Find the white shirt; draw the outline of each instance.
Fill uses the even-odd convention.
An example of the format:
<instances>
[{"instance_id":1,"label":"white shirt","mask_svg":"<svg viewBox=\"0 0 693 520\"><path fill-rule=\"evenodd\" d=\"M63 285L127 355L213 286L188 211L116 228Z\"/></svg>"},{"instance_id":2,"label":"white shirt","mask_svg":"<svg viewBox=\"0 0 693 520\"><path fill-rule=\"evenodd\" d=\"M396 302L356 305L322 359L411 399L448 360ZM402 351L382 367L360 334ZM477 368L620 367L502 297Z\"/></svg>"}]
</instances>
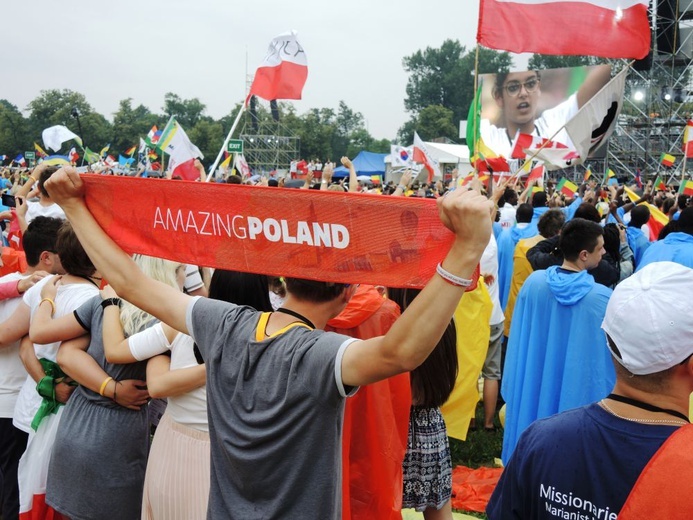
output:
<instances>
[{"instance_id":1,"label":"white shirt","mask_svg":"<svg viewBox=\"0 0 693 520\"><path fill-rule=\"evenodd\" d=\"M14 410L13 423L15 427L27 433L32 433L30 425L42 401L42 397L36 392L36 383L31 376L27 376L18 396ZM55 299L56 309L54 319L71 313L90 298L99 294L98 288L91 283L60 285ZM46 277L30 288L24 295L24 303L30 307L32 319L41 301L40 293L42 286L52 278ZM61 342L56 342L49 344L33 344L37 358L45 358L55 362L57 357L57 352Z\"/></svg>"},{"instance_id":2,"label":"white shirt","mask_svg":"<svg viewBox=\"0 0 693 520\"><path fill-rule=\"evenodd\" d=\"M59 205L54 203L47 206L43 206L38 202L27 201L27 211L25 219L28 224L32 222L37 216L41 216L57 218L64 220L67 219L62 209Z\"/></svg>"},{"instance_id":3,"label":"white shirt","mask_svg":"<svg viewBox=\"0 0 693 520\"><path fill-rule=\"evenodd\" d=\"M505 319L500 300L499 294L498 273L499 269L498 256L498 248L495 236L491 234L490 240L481 257L480 266L482 275L487 275L484 280L489 292L493 305L493 310L489 321L489 325L496 325L502 323Z\"/></svg>"},{"instance_id":4,"label":"white shirt","mask_svg":"<svg viewBox=\"0 0 693 520\"><path fill-rule=\"evenodd\" d=\"M516 207L506 202L502 208L499 208L500 215L499 222L503 230L504 229L508 229L515 225L516 221Z\"/></svg>"},{"instance_id":5,"label":"white shirt","mask_svg":"<svg viewBox=\"0 0 693 520\"><path fill-rule=\"evenodd\" d=\"M577 96L573 94L567 99L553 108L545 110L539 118L535 119L535 126L532 135L539 137L550 138L578 112ZM480 123L480 134L487 146L494 152L506 158L511 158L513 141L516 136L508 136L506 127L497 127L491 124L488 119L482 119ZM553 139L553 141L562 143L571 148L575 148L564 127Z\"/></svg>"},{"instance_id":6,"label":"white shirt","mask_svg":"<svg viewBox=\"0 0 693 520\"><path fill-rule=\"evenodd\" d=\"M0 348L0 418L12 418L18 394L27 377L27 373L19 356L19 340L11 345ZM0 301L0 322L3 322L9 318L22 301L21 297L17 297ZM0 283L18 280L25 278L25 275L15 272L6 275L0 278Z\"/></svg>"},{"instance_id":7,"label":"white shirt","mask_svg":"<svg viewBox=\"0 0 693 520\"><path fill-rule=\"evenodd\" d=\"M193 349L194 343L192 337L179 333L170 344L160 323L155 325L128 338L128 344L133 357L139 360L146 359L170 350L171 354L170 370L182 369L198 365ZM180 395L168 397L167 412L175 422L200 431L208 431L208 423L206 393L206 386L202 386Z\"/></svg>"}]
</instances>

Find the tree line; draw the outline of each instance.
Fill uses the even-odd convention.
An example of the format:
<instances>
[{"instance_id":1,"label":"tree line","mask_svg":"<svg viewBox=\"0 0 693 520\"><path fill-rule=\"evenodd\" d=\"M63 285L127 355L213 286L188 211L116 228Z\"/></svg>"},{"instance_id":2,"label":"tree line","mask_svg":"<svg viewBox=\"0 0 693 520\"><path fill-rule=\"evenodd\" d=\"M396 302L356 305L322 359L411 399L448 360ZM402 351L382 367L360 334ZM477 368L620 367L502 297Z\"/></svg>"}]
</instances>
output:
<instances>
[{"instance_id":1,"label":"tree line","mask_svg":"<svg viewBox=\"0 0 693 520\"><path fill-rule=\"evenodd\" d=\"M246 113L242 123L242 132L248 134L255 128L276 128L276 135L290 135L300 138L300 156L306 159L354 156L361 150L389 153L391 143L411 144L415 130L425 141L443 137L451 142L459 142L459 120L465 120L474 94L474 69L477 61L479 74L506 72L514 65L510 53L481 48L477 60L475 48L468 50L456 40L445 40L439 48L428 47L403 58L403 68L409 74L403 106L410 118L398 131L394 139L376 139L368 131L362 114L341 101L337 108L313 108L299 115L291 103L279 101L273 111L263 103L257 103L254 114ZM121 153L137 143L155 124L161 129L171 116L175 116L208 161L213 161L241 106L237 104L228 115L217 119L207 115L205 104L197 98L185 99L171 92L165 95L161 112L157 113L142 105L134 106L132 98L121 100L111 122L91 106L83 94L68 89L43 91L24 109L28 116L8 100L0 99L0 152L11 158L17 154L34 149L34 141L42 146L41 130L54 125L65 125L83 138L84 145L97 152L109 144L112 151ZM592 59L585 57L562 57L533 55L528 68L536 69L593 64Z\"/></svg>"}]
</instances>

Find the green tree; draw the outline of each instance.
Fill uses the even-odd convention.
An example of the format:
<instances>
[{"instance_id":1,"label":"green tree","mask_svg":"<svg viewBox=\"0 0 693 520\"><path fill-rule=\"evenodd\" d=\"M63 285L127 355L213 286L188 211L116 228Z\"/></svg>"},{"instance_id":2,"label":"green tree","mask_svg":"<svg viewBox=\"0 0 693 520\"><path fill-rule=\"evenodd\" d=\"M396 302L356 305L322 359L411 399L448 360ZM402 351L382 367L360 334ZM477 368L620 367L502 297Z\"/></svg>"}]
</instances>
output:
<instances>
[{"instance_id":1,"label":"green tree","mask_svg":"<svg viewBox=\"0 0 693 520\"><path fill-rule=\"evenodd\" d=\"M113 136L111 146L111 150L122 153L133 145L139 146L139 139L144 137L149 131L153 125L161 125L166 123L163 118L152 113L147 107L140 105L134 108L132 106L132 98L128 98L120 101L118 111L114 113L113 130Z\"/></svg>"},{"instance_id":2,"label":"green tree","mask_svg":"<svg viewBox=\"0 0 693 520\"><path fill-rule=\"evenodd\" d=\"M421 110L418 116L412 118L401 127L398 133L398 142L409 144L413 142L414 135L416 131L421 139L427 141L443 137L453 141L457 140L459 136L459 131L453 120L453 111L440 105L430 105Z\"/></svg>"},{"instance_id":3,"label":"green tree","mask_svg":"<svg viewBox=\"0 0 693 520\"><path fill-rule=\"evenodd\" d=\"M174 115L184 129L191 128L197 124L204 114L206 107L198 98L186 99L182 99L176 94L170 92L165 94L163 110L167 119Z\"/></svg>"},{"instance_id":4,"label":"green tree","mask_svg":"<svg viewBox=\"0 0 693 520\"><path fill-rule=\"evenodd\" d=\"M551 55L533 54L529 60L528 65L528 70L540 70L560 68L594 65L608 62L604 59L587 56L563 56Z\"/></svg>"},{"instance_id":5,"label":"green tree","mask_svg":"<svg viewBox=\"0 0 693 520\"><path fill-rule=\"evenodd\" d=\"M439 105L452 111L452 119L455 123L465 119L474 95L474 77L476 58L476 49L468 51L456 40L445 40L439 49L428 47L404 58L403 62L404 70L410 74L406 88L405 108L415 117L425 108L432 105ZM478 73L487 73L508 72L512 64L510 53L480 48L478 59Z\"/></svg>"},{"instance_id":6,"label":"green tree","mask_svg":"<svg viewBox=\"0 0 693 520\"><path fill-rule=\"evenodd\" d=\"M0 154L7 155L9 160L13 159L17 154L29 150L33 150L33 143L29 137L29 129L28 122L23 116L17 107L4 99L0 101Z\"/></svg>"},{"instance_id":7,"label":"green tree","mask_svg":"<svg viewBox=\"0 0 693 520\"><path fill-rule=\"evenodd\" d=\"M346 153L346 149L342 151L333 149L335 130L335 115L334 110L328 108L316 109L315 108L308 111L302 118L301 131L299 135L301 142L300 147L301 157L307 160L319 158L323 160L329 159L334 160L339 153Z\"/></svg>"},{"instance_id":8,"label":"green tree","mask_svg":"<svg viewBox=\"0 0 693 520\"><path fill-rule=\"evenodd\" d=\"M98 150L112 141L112 126L104 116L94 111L83 94L66 89L62 90L42 90L40 95L29 103L28 108L31 112L29 117L30 135L34 140L39 140L42 132L46 128L56 125L64 125L82 138L83 142L93 150ZM76 109L80 119L72 116L74 109ZM45 150L49 153L53 151Z\"/></svg>"},{"instance_id":9,"label":"green tree","mask_svg":"<svg viewBox=\"0 0 693 520\"><path fill-rule=\"evenodd\" d=\"M204 163L211 165L214 161L224 141L226 134L221 123L210 117L203 117L195 126L190 129L187 133L191 141L198 147L205 157Z\"/></svg>"}]
</instances>

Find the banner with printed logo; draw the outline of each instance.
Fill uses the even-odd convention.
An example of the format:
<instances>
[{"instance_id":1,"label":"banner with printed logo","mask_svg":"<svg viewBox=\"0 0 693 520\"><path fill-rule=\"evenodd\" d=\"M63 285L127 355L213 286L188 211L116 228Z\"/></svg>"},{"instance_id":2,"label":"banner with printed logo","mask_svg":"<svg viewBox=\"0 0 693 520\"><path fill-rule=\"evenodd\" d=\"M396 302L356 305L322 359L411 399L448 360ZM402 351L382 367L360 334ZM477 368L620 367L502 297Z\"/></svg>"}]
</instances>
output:
<instances>
[{"instance_id":1,"label":"banner with printed logo","mask_svg":"<svg viewBox=\"0 0 693 520\"><path fill-rule=\"evenodd\" d=\"M107 234L127 252L144 254L197 265L232 270L346 283L365 283L397 287L423 287L434 274L436 265L444 258L455 236L440 223L435 200L351 193L123 177L83 175L88 207Z\"/></svg>"}]
</instances>

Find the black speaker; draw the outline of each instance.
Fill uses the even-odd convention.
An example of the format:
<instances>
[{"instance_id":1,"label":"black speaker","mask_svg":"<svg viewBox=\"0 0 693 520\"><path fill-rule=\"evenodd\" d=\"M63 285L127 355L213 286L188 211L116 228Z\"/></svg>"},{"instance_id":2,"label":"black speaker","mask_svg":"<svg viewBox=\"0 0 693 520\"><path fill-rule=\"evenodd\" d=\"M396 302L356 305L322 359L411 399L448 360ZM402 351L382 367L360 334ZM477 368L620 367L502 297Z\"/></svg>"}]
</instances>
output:
<instances>
[{"instance_id":1,"label":"black speaker","mask_svg":"<svg viewBox=\"0 0 693 520\"><path fill-rule=\"evenodd\" d=\"M258 132L258 120L256 106L257 108L257 103L256 96L251 96L249 105L249 109L251 118L251 126L255 134Z\"/></svg>"},{"instance_id":2,"label":"black speaker","mask_svg":"<svg viewBox=\"0 0 693 520\"><path fill-rule=\"evenodd\" d=\"M679 32L677 27L678 23L677 0L659 0L657 6L657 46L659 54L672 54L679 48L680 42Z\"/></svg>"}]
</instances>

